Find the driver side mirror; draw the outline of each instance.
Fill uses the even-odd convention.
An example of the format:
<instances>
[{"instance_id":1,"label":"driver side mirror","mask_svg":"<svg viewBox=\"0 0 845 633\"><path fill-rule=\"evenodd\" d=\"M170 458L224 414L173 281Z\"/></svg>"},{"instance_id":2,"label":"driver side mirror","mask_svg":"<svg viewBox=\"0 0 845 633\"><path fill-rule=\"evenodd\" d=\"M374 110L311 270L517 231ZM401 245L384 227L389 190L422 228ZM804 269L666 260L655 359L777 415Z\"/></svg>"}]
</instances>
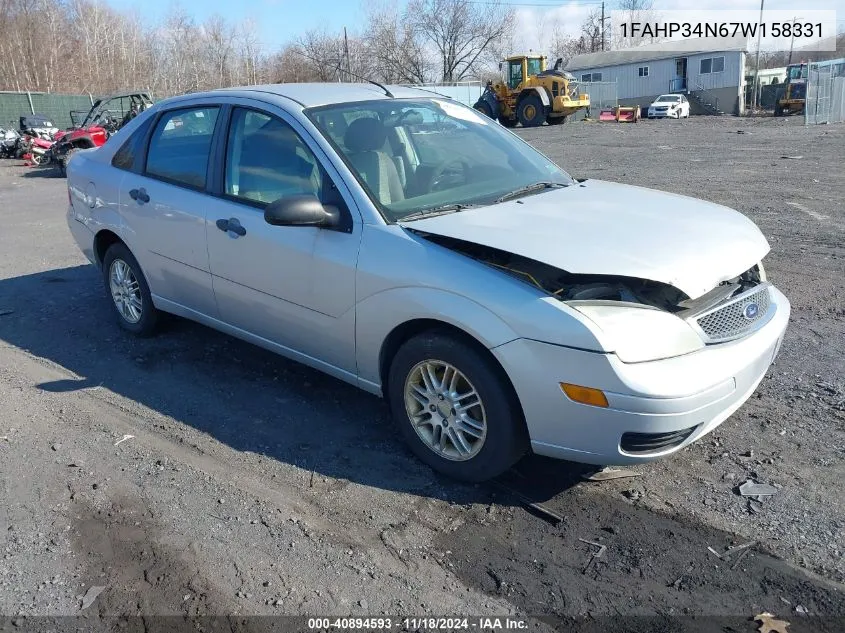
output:
<instances>
[{"instance_id":1,"label":"driver side mirror","mask_svg":"<svg viewBox=\"0 0 845 633\"><path fill-rule=\"evenodd\" d=\"M310 226L328 228L338 226L340 215L339 210L331 206L324 206L314 195L298 195L281 198L268 204L264 212L265 221L270 225L279 226Z\"/></svg>"}]
</instances>

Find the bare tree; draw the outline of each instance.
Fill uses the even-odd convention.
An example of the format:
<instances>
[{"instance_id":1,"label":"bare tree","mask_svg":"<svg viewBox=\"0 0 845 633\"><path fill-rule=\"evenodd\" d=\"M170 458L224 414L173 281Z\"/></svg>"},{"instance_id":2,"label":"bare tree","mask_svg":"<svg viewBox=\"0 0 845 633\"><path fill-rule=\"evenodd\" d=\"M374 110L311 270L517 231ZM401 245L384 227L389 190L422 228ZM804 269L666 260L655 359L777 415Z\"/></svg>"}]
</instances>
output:
<instances>
[{"instance_id":1,"label":"bare tree","mask_svg":"<svg viewBox=\"0 0 845 633\"><path fill-rule=\"evenodd\" d=\"M514 23L514 13L511 7L491 3L487 4L471 2L467 0L409 0L405 14L406 22L415 33L426 40L438 57L441 79L446 82L460 81L476 73L481 56L495 43L511 31Z\"/></svg>"},{"instance_id":2,"label":"bare tree","mask_svg":"<svg viewBox=\"0 0 845 633\"><path fill-rule=\"evenodd\" d=\"M590 53L602 50L602 15L600 9L593 9L584 20L581 27L582 37L584 44L582 48L584 48L583 52Z\"/></svg>"},{"instance_id":3,"label":"bare tree","mask_svg":"<svg viewBox=\"0 0 845 633\"><path fill-rule=\"evenodd\" d=\"M425 49L425 41L420 32L411 26L395 4L371 7L367 16L366 41L366 51L372 63L370 70L374 76L371 78L393 83L424 83L432 79L433 73L431 60Z\"/></svg>"}]
</instances>

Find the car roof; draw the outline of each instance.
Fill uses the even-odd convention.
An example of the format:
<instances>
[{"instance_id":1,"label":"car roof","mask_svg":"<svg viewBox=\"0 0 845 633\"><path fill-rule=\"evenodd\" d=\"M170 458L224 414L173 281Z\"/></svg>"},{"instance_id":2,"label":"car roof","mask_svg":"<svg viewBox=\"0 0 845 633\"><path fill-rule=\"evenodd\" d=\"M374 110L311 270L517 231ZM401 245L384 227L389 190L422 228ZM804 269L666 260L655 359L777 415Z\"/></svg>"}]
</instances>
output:
<instances>
[{"instance_id":1,"label":"car roof","mask_svg":"<svg viewBox=\"0 0 845 633\"><path fill-rule=\"evenodd\" d=\"M192 93L168 99L167 103L174 103L182 100L208 96L238 96L242 97L277 96L292 100L305 108L334 104L386 99L390 98L383 89L376 85L368 83L283 83L227 88L198 93ZM430 98L435 97L450 98L430 90L391 85L386 87L395 98Z\"/></svg>"}]
</instances>

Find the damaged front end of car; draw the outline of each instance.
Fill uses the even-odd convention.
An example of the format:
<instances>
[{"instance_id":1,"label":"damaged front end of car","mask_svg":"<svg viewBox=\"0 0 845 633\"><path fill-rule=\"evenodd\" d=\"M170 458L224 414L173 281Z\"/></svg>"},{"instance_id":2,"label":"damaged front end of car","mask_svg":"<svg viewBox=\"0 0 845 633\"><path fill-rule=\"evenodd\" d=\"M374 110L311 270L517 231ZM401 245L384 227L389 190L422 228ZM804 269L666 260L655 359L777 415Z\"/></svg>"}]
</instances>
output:
<instances>
[{"instance_id":1,"label":"damaged front end of car","mask_svg":"<svg viewBox=\"0 0 845 633\"><path fill-rule=\"evenodd\" d=\"M508 274L563 302L589 319L603 333L602 340L608 351L613 351L623 362L634 363L673 357L697 351L705 346L722 343L746 336L763 326L771 317L769 287L762 264L758 263L735 277L722 282L700 297L692 298L671 284L622 275L595 275L569 272L548 264L488 246L449 237L413 231L425 239Z\"/></svg>"}]
</instances>

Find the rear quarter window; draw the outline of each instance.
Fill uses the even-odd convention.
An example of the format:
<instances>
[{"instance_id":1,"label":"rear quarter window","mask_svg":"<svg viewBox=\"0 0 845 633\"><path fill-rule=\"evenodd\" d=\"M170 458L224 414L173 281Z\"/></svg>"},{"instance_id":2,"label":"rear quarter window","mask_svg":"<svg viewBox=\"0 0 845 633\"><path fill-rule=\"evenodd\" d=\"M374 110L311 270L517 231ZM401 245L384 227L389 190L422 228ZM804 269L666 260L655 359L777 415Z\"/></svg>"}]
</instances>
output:
<instances>
[{"instance_id":1,"label":"rear quarter window","mask_svg":"<svg viewBox=\"0 0 845 633\"><path fill-rule=\"evenodd\" d=\"M153 119L151 117L137 128L114 155L112 159L112 165L119 169L131 171L136 167L136 160L143 151L143 143L147 135Z\"/></svg>"}]
</instances>

